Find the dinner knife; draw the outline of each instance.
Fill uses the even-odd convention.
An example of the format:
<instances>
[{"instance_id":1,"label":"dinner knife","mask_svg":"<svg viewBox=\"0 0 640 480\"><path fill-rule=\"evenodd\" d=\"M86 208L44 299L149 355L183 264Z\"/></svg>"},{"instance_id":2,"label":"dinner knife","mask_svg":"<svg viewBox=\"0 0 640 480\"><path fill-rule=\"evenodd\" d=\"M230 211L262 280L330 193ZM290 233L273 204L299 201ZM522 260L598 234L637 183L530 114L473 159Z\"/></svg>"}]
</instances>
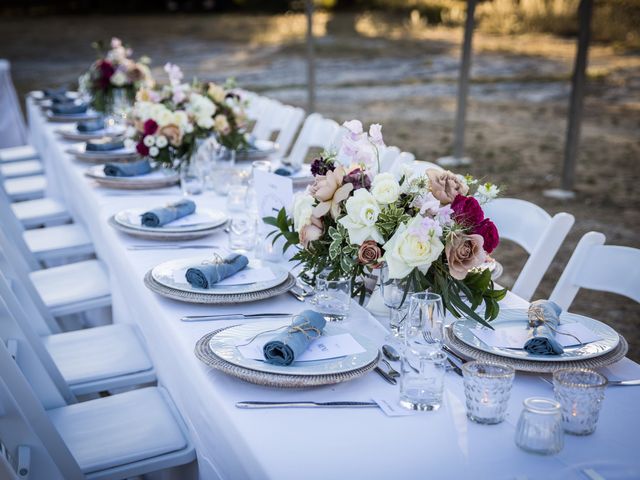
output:
<instances>
[{"instance_id":1,"label":"dinner knife","mask_svg":"<svg viewBox=\"0 0 640 480\"><path fill-rule=\"evenodd\" d=\"M609 380L608 383L609 386L640 386L640 379L636 379L632 380Z\"/></svg>"},{"instance_id":2,"label":"dinner knife","mask_svg":"<svg viewBox=\"0 0 640 480\"><path fill-rule=\"evenodd\" d=\"M279 408L367 408L378 407L378 403L372 402L344 401L321 402L303 401L288 401L278 402L256 401L243 401L235 403L237 408L248 409Z\"/></svg>"},{"instance_id":3,"label":"dinner knife","mask_svg":"<svg viewBox=\"0 0 640 480\"><path fill-rule=\"evenodd\" d=\"M390 384L395 385L397 384L397 380L389 375L388 372L387 372L378 366L376 366L373 370L377 373Z\"/></svg>"},{"instance_id":4,"label":"dinner knife","mask_svg":"<svg viewBox=\"0 0 640 480\"><path fill-rule=\"evenodd\" d=\"M191 322L215 320L235 320L240 319L263 318L274 318L289 317L293 315L292 313L267 313L245 314L236 313L234 314L226 314L204 315L189 315L181 317L181 321L187 322Z\"/></svg>"}]
</instances>

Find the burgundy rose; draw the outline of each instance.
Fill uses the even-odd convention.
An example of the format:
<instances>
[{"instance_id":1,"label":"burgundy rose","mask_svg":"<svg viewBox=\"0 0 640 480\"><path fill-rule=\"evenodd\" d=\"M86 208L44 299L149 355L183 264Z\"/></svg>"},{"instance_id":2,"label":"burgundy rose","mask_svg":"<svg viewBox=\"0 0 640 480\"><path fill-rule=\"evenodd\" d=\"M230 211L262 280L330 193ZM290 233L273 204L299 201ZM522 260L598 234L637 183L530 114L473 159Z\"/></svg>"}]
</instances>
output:
<instances>
[{"instance_id":1,"label":"burgundy rose","mask_svg":"<svg viewBox=\"0 0 640 480\"><path fill-rule=\"evenodd\" d=\"M371 186L371 180L367 173L366 173L359 168L356 168L344 177L343 183L351 183L353 186L353 190L364 188L369 189Z\"/></svg>"},{"instance_id":2,"label":"burgundy rose","mask_svg":"<svg viewBox=\"0 0 640 480\"><path fill-rule=\"evenodd\" d=\"M454 212L453 218L458 223L467 227L474 227L480 224L484 218L484 213L478 201L474 198L461 195L457 195L451 205L451 208Z\"/></svg>"},{"instance_id":3,"label":"burgundy rose","mask_svg":"<svg viewBox=\"0 0 640 480\"><path fill-rule=\"evenodd\" d=\"M335 166L332 160L326 159L321 156L313 161L311 165L311 172L313 176L326 175L327 172L335 170Z\"/></svg>"},{"instance_id":4,"label":"burgundy rose","mask_svg":"<svg viewBox=\"0 0 640 480\"><path fill-rule=\"evenodd\" d=\"M489 218L485 219L475 228L473 233L482 236L484 240L484 250L489 254L498 246L499 242L499 235L497 229L495 225Z\"/></svg>"},{"instance_id":5,"label":"burgundy rose","mask_svg":"<svg viewBox=\"0 0 640 480\"><path fill-rule=\"evenodd\" d=\"M158 124L152 119L149 119L144 122L143 128L143 132L145 136L147 135L151 135L155 134L158 128Z\"/></svg>"},{"instance_id":6,"label":"burgundy rose","mask_svg":"<svg viewBox=\"0 0 640 480\"><path fill-rule=\"evenodd\" d=\"M148 156L149 152L149 147L148 147L141 141L136 145L136 149L138 153L142 156Z\"/></svg>"},{"instance_id":7,"label":"burgundy rose","mask_svg":"<svg viewBox=\"0 0 640 480\"><path fill-rule=\"evenodd\" d=\"M115 69L111 63L104 60L100 60L97 65L98 70L100 74L99 78L96 81L98 87L102 89L107 89L110 85L110 79L113 75L115 73Z\"/></svg>"}]
</instances>

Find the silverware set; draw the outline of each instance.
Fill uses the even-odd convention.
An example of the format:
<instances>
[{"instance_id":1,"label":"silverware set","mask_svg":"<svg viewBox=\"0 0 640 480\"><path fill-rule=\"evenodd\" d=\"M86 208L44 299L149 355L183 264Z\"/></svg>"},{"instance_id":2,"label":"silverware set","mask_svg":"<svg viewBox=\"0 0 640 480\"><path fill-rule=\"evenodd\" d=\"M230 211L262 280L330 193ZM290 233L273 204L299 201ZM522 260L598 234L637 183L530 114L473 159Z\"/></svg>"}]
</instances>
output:
<instances>
[{"instance_id":1,"label":"silverware set","mask_svg":"<svg viewBox=\"0 0 640 480\"><path fill-rule=\"evenodd\" d=\"M191 249L217 249L221 247L215 245L199 244L191 244L193 245L185 244L147 244L149 245L141 244L136 245L131 245L127 247L127 250L135 251L146 250L168 250Z\"/></svg>"},{"instance_id":2,"label":"silverware set","mask_svg":"<svg viewBox=\"0 0 640 480\"><path fill-rule=\"evenodd\" d=\"M640 379L631 379L629 380L608 380L607 386L640 386ZM539 377L541 380L550 385L553 386L553 382L545 377Z\"/></svg>"},{"instance_id":3,"label":"silverware set","mask_svg":"<svg viewBox=\"0 0 640 480\"><path fill-rule=\"evenodd\" d=\"M227 314L199 315L187 315L180 318L181 321L186 322L199 322L204 321L227 320L246 320L262 318L281 318L292 317L295 313L260 313L250 314L231 313ZM337 321L342 319L342 316L329 314L323 314L324 319L327 321Z\"/></svg>"},{"instance_id":4,"label":"silverware set","mask_svg":"<svg viewBox=\"0 0 640 480\"><path fill-rule=\"evenodd\" d=\"M378 407L377 403L373 402L345 401L318 402L308 401L283 401L279 402L257 401L243 401L235 403L237 408L248 409L281 408L369 408Z\"/></svg>"}]
</instances>

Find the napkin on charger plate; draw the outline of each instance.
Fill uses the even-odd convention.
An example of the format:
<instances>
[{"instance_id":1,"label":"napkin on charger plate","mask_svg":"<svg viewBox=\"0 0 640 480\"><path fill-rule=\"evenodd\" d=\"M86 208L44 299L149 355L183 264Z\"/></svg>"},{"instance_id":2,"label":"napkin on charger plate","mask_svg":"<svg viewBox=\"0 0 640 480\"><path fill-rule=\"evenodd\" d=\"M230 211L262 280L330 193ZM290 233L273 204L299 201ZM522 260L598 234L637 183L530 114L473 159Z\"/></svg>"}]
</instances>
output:
<instances>
[{"instance_id":1,"label":"napkin on charger plate","mask_svg":"<svg viewBox=\"0 0 640 480\"><path fill-rule=\"evenodd\" d=\"M88 108L86 104L81 103L77 104L71 101L72 102L60 103L52 105L51 110L53 114L62 115L82 114L86 112Z\"/></svg>"},{"instance_id":2,"label":"napkin on charger plate","mask_svg":"<svg viewBox=\"0 0 640 480\"><path fill-rule=\"evenodd\" d=\"M86 132L92 132L99 131L104 129L104 117L99 117L97 118L78 122L76 127L77 131L85 133Z\"/></svg>"},{"instance_id":3,"label":"napkin on charger plate","mask_svg":"<svg viewBox=\"0 0 640 480\"><path fill-rule=\"evenodd\" d=\"M147 159L143 159L137 161L125 163L107 163L104 167L104 173L106 176L117 177L127 177L143 175L151 172L151 165Z\"/></svg>"},{"instance_id":4,"label":"napkin on charger plate","mask_svg":"<svg viewBox=\"0 0 640 480\"><path fill-rule=\"evenodd\" d=\"M539 355L561 355L564 351L562 346L555 337L560 323L559 317L562 310L555 302L544 300L536 300L530 304L527 314L529 327L532 331L532 337L527 340L523 348L529 353Z\"/></svg>"},{"instance_id":5,"label":"napkin on charger plate","mask_svg":"<svg viewBox=\"0 0 640 480\"><path fill-rule=\"evenodd\" d=\"M141 215L141 225L148 227L159 227L178 219L194 213L196 209L196 205L192 200L184 199L177 202L161 207L155 208L149 211L145 212Z\"/></svg>"},{"instance_id":6,"label":"napkin on charger plate","mask_svg":"<svg viewBox=\"0 0 640 480\"><path fill-rule=\"evenodd\" d=\"M43 89L42 92L44 97L47 98L51 98L55 97L64 96L66 97L67 89L63 87L59 87L61 88L51 88Z\"/></svg>"},{"instance_id":7,"label":"napkin on charger plate","mask_svg":"<svg viewBox=\"0 0 640 480\"><path fill-rule=\"evenodd\" d=\"M304 352L312 341L321 336L326 323L324 316L317 312L310 310L306 310L295 316L291 324L282 332L266 343L263 348L264 357L266 362L274 365L287 366L292 364L296 358Z\"/></svg>"},{"instance_id":8,"label":"napkin on charger plate","mask_svg":"<svg viewBox=\"0 0 640 480\"><path fill-rule=\"evenodd\" d=\"M109 151L116 150L124 148L124 142L121 138L117 138L106 136L97 139L93 139L86 142L85 150L94 152Z\"/></svg>"},{"instance_id":9,"label":"napkin on charger plate","mask_svg":"<svg viewBox=\"0 0 640 480\"><path fill-rule=\"evenodd\" d=\"M187 269L185 276L187 281L192 287L208 289L217 283L235 274L245 268L248 264L248 258L243 255L233 253L224 258L220 257L218 262L214 262L202 265L198 265Z\"/></svg>"},{"instance_id":10,"label":"napkin on charger plate","mask_svg":"<svg viewBox=\"0 0 640 480\"><path fill-rule=\"evenodd\" d=\"M301 168L300 166L296 167L291 165L282 164L281 166L274 171L275 174L286 177L291 176L299 171Z\"/></svg>"}]
</instances>

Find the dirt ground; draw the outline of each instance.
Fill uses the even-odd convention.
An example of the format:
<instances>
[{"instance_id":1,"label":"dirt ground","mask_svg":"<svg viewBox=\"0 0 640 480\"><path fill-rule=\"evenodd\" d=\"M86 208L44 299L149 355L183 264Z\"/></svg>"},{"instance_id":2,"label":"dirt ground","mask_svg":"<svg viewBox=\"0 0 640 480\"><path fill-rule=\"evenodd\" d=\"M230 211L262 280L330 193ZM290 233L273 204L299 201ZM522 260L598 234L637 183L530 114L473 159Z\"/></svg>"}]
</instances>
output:
<instances>
[{"instance_id":1,"label":"dirt ground","mask_svg":"<svg viewBox=\"0 0 640 480\"><path fill-rule=\"evenodd\" d=\"M576 198L566 202L543 197L543 190L559 186L574 41L541 35L497 36L478 34L475 38L473 75L467 125L466 152L474 161L465 171L504 186L505 195L535 202L550 213L565 211L575 215L576 223L533 298L548 296L582 234L594 230L606 233L607 243L640 248L640 191L640 54L617 52L605 45L594 45L590 52L589 79L576 177ZM266 93L288 103L306 106L304 18L298 15L267 16L200 16L53 17L32 19L0 18L0 56L12 62L14 80L20 95L34 88L72 83L93 59L90 42L116 35L130 44L138 55L150 55L159 77L163 63L171 60L184 68L187 77L218 80L234 75L241 86ZM332 17L321 13L316 16L318 89L317 110L340 122L353 118L382 124L386 142L416 154L419 159L432 161L451 152L460 30L410 25L405 19L389 19L370 14ZM630 357L640 361L640 305L623 297L582 290L570 309L608 322L630 341ZM526 252L505 241L494 254L506 267L501 282L509 287L526 259Z\"/></svg>"}]
</instances>

